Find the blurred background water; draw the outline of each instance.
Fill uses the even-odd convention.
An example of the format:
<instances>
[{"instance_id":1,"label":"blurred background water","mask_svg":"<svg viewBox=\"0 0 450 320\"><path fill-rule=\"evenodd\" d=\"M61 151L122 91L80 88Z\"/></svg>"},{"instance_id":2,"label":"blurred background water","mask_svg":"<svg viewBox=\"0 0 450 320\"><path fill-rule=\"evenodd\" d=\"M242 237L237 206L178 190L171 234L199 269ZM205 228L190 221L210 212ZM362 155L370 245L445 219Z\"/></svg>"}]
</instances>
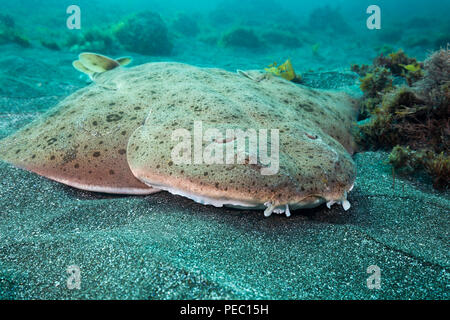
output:
<instances>
[{"instance_id":1,"label":"blurred background water","mask_svg":"<svg viewBox=\"0 0 450 320\"><path fill-rule=\"evenodd\" d=\"M371 57L378 51L402 48L421 59L430 51L446 45L450 38L450 23L448 17L450 1L408 1L404 0L390 1L330 1L246 0L178 1L174 0L164 1L119 1L81 0L76 2L55 0L21 0L17 1L3 1L1 15L14 21L15 31L23 38L50 48L76 52L81 49L101 51L105 53L119 53L133 48L117 37L117 27L136 12L150 11L160 16L162 21L145 20L150 23L161 23L162 28L167 28L167 37L173 49L168 51L136 50L145 55L178 57L189 60L189 55L199 55L205 64L213 63L214 55L204 51L208 48L210 52L222 51L224 55L232 55L240 59L244 56L240 49L250 49L250 54L257 55L263 51L276 57L282 55L298 60L300 67L312 65L321 58L320 64L324 66L336 65L337 60L344 64ZM366 10L370 4L379 4L382 14L382 30L368 30L366 26L367 15ZM81 8L81 30L68 30L66 26L66 8L74 3ZM253 33L241 35L241 39L227 42L227 35L241 27ZM145 26L140 29L148 42L159 42L156 34L146 34ZM130 39L139 48L139 39Z\"/></svg>"},{"instance_id":2,"label":"blurred background water","mask_svg":"<svg viewBox=\"0 0 450 320\"><path fill-rule=\"evenodd\" d=\"M22 81L6 79L0 81L9 81L9 85L1 87L0 93L9 97L18 96L38 96L44 87L30 87L26 77L46 76L45 83L57 81L65 86L58 91L65 94L85 84L88 79L78 74L70 65L80 52L87 51L96 52L115 57L129 55L133 57L135 65L153 61L176 61L202 66L223 68L232 71L239 69L261 69L274 62L281 63L290 58L296 71L304 75L305 84L316 87L331 88L355 85L351 90L355 93L359 92L358 83L351 75L342 73L356 63L371 63L376 56L388 54L402 49L409 55L423 61L432 51L445 47L450 40L450 21L448 17L450 1L365 1L333 1L243 0L155 1L80 0L75 2L56 0L18 0L14 1L2 1L0 16L0 43L3 55L0 59L0 71L9 75L21 73ZM381 30L368 30L366 22L369 16L366 11L370 4L377 4L381 9ZM71 15L65 11L72 3L80 7L81 29L68 29L67 21ZM29 90L16 90L18 85L25 85ZM330 72L317 77L317 72Z\"/></svg>"}]
</instances>

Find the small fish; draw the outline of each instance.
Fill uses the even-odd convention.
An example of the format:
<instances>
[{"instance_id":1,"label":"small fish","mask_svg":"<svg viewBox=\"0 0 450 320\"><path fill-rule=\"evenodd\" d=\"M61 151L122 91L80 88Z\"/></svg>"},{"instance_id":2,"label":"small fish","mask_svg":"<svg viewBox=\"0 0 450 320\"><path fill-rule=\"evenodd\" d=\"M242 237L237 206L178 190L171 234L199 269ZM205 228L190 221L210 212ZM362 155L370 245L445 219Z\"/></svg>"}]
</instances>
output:
<instances>
[{"instance_id":1,"label":"small fish","mask_svg":"<svg viewBox=\"0 0 450 320\"><path fill-rule=\"evenodd\" d=\"M410 65L398 64L402 67L408 71L413 72L413 73L418 71L421 70L421 66L418 64L408 64Z\"/></svg>"}]
</instances>

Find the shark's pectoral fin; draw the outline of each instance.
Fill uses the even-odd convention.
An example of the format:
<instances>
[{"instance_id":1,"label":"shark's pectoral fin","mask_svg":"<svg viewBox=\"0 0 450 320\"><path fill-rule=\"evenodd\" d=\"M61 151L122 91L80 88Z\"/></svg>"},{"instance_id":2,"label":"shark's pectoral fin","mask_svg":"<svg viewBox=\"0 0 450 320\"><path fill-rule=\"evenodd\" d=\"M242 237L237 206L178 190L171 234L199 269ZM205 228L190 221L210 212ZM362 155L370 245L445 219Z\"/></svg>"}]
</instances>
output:
<instances>
[{"instance_id":1,"label":"shark's pectoral fin","mask_svg":"<svg viewBox=\"0 0 450 320\"><path fill-rule=\"evenodd\" d=\"M74 68L79 71L89 76L92 81L97 81L97 77L101 74L119 67L128 65L132 62L132 58L128 57L124 57L114 60L108 57L99 54L91 53L83 53L79 55L79 60L77 60L72 63Z\"/></svg>"},{"instance_id":2,"label":"shark's pectoral fin","mask_svg":"<svg viewBox=\"0 0 450 320\"><path fill-rule=\"evenodd\" d=\"M95 72L91 70L84 66L80 60L76 60L75 62L74 60L72 64L75 69L81 72L90 76L94 74Z\"/></svg>"},{"instance_id":3,"label":"shark's pectoral fin","mask_svg":"<svg viewBox=\"0 0 450 320\"><path fill-rule=\"evenodd\" d=\"M79 60L85 68L92 71L92 72L101 73L114 69L120 66L119 62L116 61L108 57L99 54L91 53L83 53L79 55Z\"/></svg>"},{"instance_id":4,"label":"shark's pectoral fin","mask_svg":"<svg viewBox=\"0 0 450 320\"><path fill-rule=\"evenodd\" d=\"M125 66L129 65L132 61L132 58L128 57L121 57L116 60L116 62L120 64L120 66Z\"/></svg>"}]
</instances>

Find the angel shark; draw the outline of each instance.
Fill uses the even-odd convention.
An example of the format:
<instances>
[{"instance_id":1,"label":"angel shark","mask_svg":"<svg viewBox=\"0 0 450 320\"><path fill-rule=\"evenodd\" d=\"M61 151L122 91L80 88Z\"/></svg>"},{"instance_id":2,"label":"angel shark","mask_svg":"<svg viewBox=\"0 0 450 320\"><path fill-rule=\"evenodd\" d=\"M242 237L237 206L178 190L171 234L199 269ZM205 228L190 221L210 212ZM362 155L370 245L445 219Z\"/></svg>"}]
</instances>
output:
<instances>
[{"instance_id":1,"label":"angel shark","mask_svg":"<svg viewBox=\"0 0 450 320\"><path fill-rule=\"evenodd\" d=\"M356 170L352 157L354 143L350 130L356 115L356 102L344 93L316 90L295 84L280 77L263 77L264 73L256 71L233 73L219 69L201 68L179 63L150 63L131 68L123 68L132 60L125 58L114 60L97 54L85 53L74 64L75 68L89 75L95 82L69 96L46 114L0 142L0 159L19 167L73 187L96 192L141 195L163 190L186 197L203 204L265 210L265 215L270 216L273 212L290 214L291 209L309 208L324 204L341 203L346 211L350 206L346 196L355 182ZM270 175L261 175L262 163L249 161L242 163L179 163L173 160L173 153L179 143L174 137L176 130L193 131L197 122L202 122L203 128L224 132L228 129L276 129L279 133L278 149L279 171ZM230 139L204 139L200 141L202 150L212 145L218 150L228 148L240 138ZM188 155L195 157L194 149ZM257 154L263 146L258 145ZM248 160L253 154L246 154Z\"/></svg>"}]
</instances>

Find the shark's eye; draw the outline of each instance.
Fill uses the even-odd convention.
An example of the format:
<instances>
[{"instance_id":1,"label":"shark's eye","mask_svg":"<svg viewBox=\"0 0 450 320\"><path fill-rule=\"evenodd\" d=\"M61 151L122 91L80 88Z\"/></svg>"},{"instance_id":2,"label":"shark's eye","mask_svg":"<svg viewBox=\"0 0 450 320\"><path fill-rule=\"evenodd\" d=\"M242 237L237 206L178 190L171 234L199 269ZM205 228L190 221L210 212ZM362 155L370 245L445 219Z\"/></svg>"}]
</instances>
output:
<instances>
[{"instance_id":1,"label":"shark's eye","mask_svg":"<svg viewBox=\"0 0 450 320\"><path fill-rule=\"evenodd\" d=\"M314 140L318 139L318 136L316 135L312 135L308 133L305 133L306 136L311 139Z\"/></svg>"}]
</instances>

